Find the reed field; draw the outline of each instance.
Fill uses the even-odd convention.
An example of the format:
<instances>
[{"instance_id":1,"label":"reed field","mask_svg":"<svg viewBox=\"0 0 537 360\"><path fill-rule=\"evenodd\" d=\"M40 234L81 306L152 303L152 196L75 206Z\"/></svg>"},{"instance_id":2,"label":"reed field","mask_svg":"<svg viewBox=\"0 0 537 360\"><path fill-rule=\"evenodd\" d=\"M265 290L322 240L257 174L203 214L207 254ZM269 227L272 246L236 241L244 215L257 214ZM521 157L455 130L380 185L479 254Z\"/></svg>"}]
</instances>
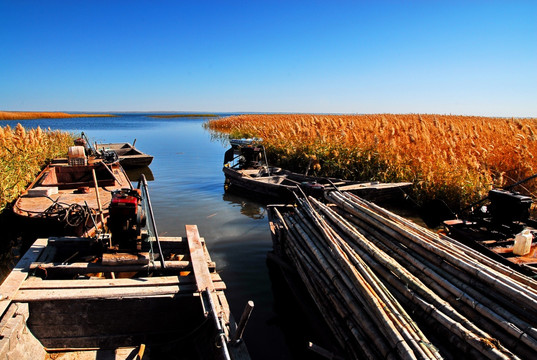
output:
<instances>
[{"instance_id":1,"label":"reed field","mask_svg":"<svg viewBox=\"0 0 537 360\"><path fill-rule=\"evenodd\" d=\"M102 114L73 114L62 112L24 112L0 111L0 120L22 120L31 119L50 118L54 119L59 118L64 118L87 117L106 117L114 115Z\"/></svg>"},{"instance_id":2,"label":"reed field","mask_svg":"<svg viewBox=\"0 0 537 360\"><path fill-rule=\"evenodd\" d=\"M74 135L65 132L48 130L43 130L40 128L27 130L19 124L13 129L8 126L0 128L0 212L2 212L6 206L16 198L36 176L44 164L50 159L67 155L68 147L73 145Z\"/></svg>"},{"instance_id":3,"label":"reed field","mask_svg":"<svg viewBox=\"0 0 537 360\"><path fill-rule=\"evenodd\" d=\"M307 169L310 174L339 177L354 180L390 182L403 181L413 181L413 198L420 204L432 199L443 199L455 212L486 195L491 188L506 186L534 174L537 170L537 161L532 154L537 154L537 119L514 119L466 116L406 114L340 115L286 114L265 115L242 115L212 120L205 124L209 129L229 134L230 137L258 137L263 139L269 159L275 165L304 173ZM529 195L537 194L537 180L532 180L515 189Z\"/></svg>"}]
</instances>

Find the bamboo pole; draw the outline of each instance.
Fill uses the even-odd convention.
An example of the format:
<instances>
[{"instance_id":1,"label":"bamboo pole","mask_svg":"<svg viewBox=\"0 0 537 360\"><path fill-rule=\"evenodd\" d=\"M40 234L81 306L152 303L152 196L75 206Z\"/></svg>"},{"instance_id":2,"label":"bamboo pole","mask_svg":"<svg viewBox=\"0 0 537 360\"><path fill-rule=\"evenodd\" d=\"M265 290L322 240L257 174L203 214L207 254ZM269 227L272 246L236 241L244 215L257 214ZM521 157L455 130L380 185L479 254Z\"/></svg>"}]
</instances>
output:
<instances>
[{"instance_id":1,"label":"bamboo pole","mask_svg":"<svg viewBox=\"0 0 537 360\"><path fill-rule=\"evenodd\" d=\"M495 336L501 335L504 340L507 335L511 336L515 339L512 345L515 346L516 342L520 341L534 350L528 350L516 349L528 355L535 350L536 340L529 335L530 325L519 320L513 315L505 311L502 313L503 317L490 310L485 306L462 291L458 289L454 292L456 296L444 290L441 286L456 289L447 281L442 281L442 275L433 276L428 272L422 270L429 266L433 270L437 270L431 265L422 265L419 269L414 267L414 263L405 261L405 257L393 252L392 256L397 255L403 267L410 271L414 270L414 272L424 274L423 278L429 280L425 283L435 292L441 294L443 299L451 299L450 303L457 305L460 312L463 304L470 310L462 309L466 315L475 317L476 312L491 323L497 327L494 328L487 327L486 331L493 331ZM476 297L482 300L486 297L478 292ZM477 322L484 323L481 317L477 317ZM374 260L370 259L366 261L371 264ZM486 305L490 305L490 300Z\"/></svg>"},{"instance_id":2,"label":"bamboo pole","mask_svg":"<svg viewBox=\"0 0 537 360\"><path fill-rule=\"evenodd\" d=\"M417 260L412 261L408 258L408 254L388 240L380 240L377 246L387 243L386 247L382 247L378 251L374 250L373 254L377 254L381 251L386 253L387 246L392 245L388 248L393 250L391 256L398 255L399 262L404 261L403 267L408 270L414 270L414 273L422 273L427 286L432 287L433 290L445 299L449 297L453 299L452 303L463 302L473 310L490 320L508 334L518 339L533 349L537 351L537 342L534 337L535 329L527 323L519 319L514 315L497 306L487 298L484 294L473 291L471 295L467 293L473 289L465 285L465 291L459 288L463 283L452 284L456 279L445 273L439 274L438 269L429 263L425 264L421 263ZM377 234L377 239L382 235Z\"/></svg>"},{"instance_id":3,"label":"bamboo pole","mask_svg":"<svg viewBox=\"0 0 537 360\"><path fill-rule=\"evenodd\" d=\"M339 301L334 299L338 293L333 284L329 279L323 279L326 277L324 273L316 271L308 255L301 250L300 242L296 240L294 234L288 233L288 241L296 246L286 246L287 255L292 259L301 277L318 307L325 321L336 335L336 339L339 341L342 348L348 348L353 353L357 352L349 342L351 333L357 341L362 351L366 354L368 359L374 359L378 358L370 348L370 342L364 340L362 335L358 331L354 330L355 326L351 324L349 317L357 314L363 316L359 318L358 323L364 324L370 329L376 329L367 325L371 322L365 317L363 310L352 315L348 308L343 306L339 306ZM382 336L373 336L374 343L377 344L377 349L384 350L388 348L382 340ZM338 321L334 320L338 317L333 315L333 309L335 309L339 315L342 323L346 322L342 320L347 318L348 332L343 329ZM388 359L395 359L387 353L382 356ZM327 299L332 300L333 307L326 304ZM321 282L318 286L314 286L314 281Z\"/></svg>"},{"instance_id":4,"label":"bamboo pole","mask_svg":"<svg viewBox=\"0 0 537 360\"><path fill-rule=\"evenodd\" d=\"M330 329L341 338L340 345L355 355L363 348L368 358L384 353L384 357L438 359L442 356L430 343L414 319L416 315L446 333L465 354L475 351L490 359L517 359L514 351L525 358L531 357L537 348L536 309L533 305L537 299L534 282L504 269L493 269L491 261L442 237L362 200L352 198L346 194L330 193L326 196L337 207L329 207L311 198L297 200L298 207L285 215L276 210L274 218L279 222L279 242L284 254L292 261ZM412 307L419 310L414 313L406 313Z\"/></svg>"},{"instance_id":5,"label":"bamboo pole","mask_svg":"<svg viewBox=\"0 0 537 360\"><path fill-rule=\"evenodd\" d=\"M489 341L495 341L492 337L473 325L470 321L461 315L446 302L441 299L433 292L426 287L416 278L399 265L385 260L383 257L383 252L379 249L368 243L369 247L370 245L369 252L377 260L388 266L389 269L397 275L403 277L407 286L413 284L412 289L413 289L423 296L424 295L435 304L437 308L441 309L459 322L466 325L468 327L480 337ZM344 219L340 219L325 206L319 203L315 204L323 209L323 213L334 221L339 221L342 227ZM367 245L368 241L363 237L360 239L362 244ZM352 231L347 227L347 233L352 235ZM366 254L360 251L362 256L366 256ZM370 257L368 263L372 263L372 259Z\"/></svg>"},{"instance_id":6,"label":"bamboo pole","mask_svg":"<svg viewBox=\"0 0 537 360\"><path fill-rule=\"evenodd\" d=\"M343 276L340 271L340 276L354 295L362 301L364 306L367 306L373 315L377 323L389 341L391 345L402 359L412 359L416 358L414 352L405 339L393 318L386 312L388 306L371 287L371 285L356 269L349 265L348 260L336 243L331 238L331 233L321 231L325 241L328 243L332 253L337 256L335 259L338 265L348 276ZM322 220L314 215L311 210L306 208L305 203L303 203L303 208L308 212L312 219L320 229L324 229Z\"/></svg>"},{"instance_id":7,"label":"bamboo pole","mask_svg":"<svg viewBox=\"0 0 537 360\"><path fill-rule=\"evenodd\" d=\"M500 276L491 273L490 268L484 267L477 263L468 263L450 253L450 249L444 251L428 241L424 241L414 234L409 232L399 232L400 228L390 220L382 217L368 209L363 207L358 210L351 206L347 205L346 209L354 215L360 217L369 222L373 225L382 227L385 232L399 240L404 239L403 241L410 241L416 245L421 247L426 251L441 257L443 261L447 261L456 266L471 274L477 279L500 291L510 292L513 299L523 306L530 308L537 309L537 297L532 296L532 294L525 293L523 286L515 282L507 282ZM339 195L333 192L329 194L335 199L335 201L341 204L341 199L338 199Z\"/></svg>"}]
</instances>

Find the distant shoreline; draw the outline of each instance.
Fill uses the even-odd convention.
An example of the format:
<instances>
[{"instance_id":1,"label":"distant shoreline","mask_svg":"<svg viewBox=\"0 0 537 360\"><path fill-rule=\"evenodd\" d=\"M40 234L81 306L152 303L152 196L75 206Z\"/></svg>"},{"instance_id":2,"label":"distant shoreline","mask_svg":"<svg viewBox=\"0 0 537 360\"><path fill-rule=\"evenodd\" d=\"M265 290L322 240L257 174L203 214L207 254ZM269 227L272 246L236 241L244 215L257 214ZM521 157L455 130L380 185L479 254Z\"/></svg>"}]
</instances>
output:
<instances>
[{"instance_id":1,"label":"distant shoreline","mask_svg":"<svg viewBox=\"0 0 537 360\"><path fill-rule=\"evenodd\" d=\"M117 115L105 114L74 114L62 112L34 112L4 111L0 111L0 120L19 120L42 119L66 118L89 117L112 117Z\"/></svg>"},{"instance_id":2,"label":"distant shoreline","mask_svg":"<svg viewBox=\"0 0 537 360\"><path fill-rule=\"evenodd\" d=\"M35 112L13 111L0 111L0 120L21 120L44 119L70 118L87 117L114 117L119 115L113 114L87 114L77 113L55 112ZM147 116L155 118L162 118L203 117L205 118L210 117L220 117L216 114L206 113L201 114L199 113L184 113L180 114L152 115L148 114Z\"/></svg>"},{"instance_id":3,"label":"distant shoreline","mask_svg":"<svg viewBox=\"0 0 537 360\"><path fill-rule=\"evenodd\" d=\"M170 115L149 115L149 117L158 118L169 118L188 117L217 117L220 115L214 114L172 114Z\"/></svg>"}]
</instances>

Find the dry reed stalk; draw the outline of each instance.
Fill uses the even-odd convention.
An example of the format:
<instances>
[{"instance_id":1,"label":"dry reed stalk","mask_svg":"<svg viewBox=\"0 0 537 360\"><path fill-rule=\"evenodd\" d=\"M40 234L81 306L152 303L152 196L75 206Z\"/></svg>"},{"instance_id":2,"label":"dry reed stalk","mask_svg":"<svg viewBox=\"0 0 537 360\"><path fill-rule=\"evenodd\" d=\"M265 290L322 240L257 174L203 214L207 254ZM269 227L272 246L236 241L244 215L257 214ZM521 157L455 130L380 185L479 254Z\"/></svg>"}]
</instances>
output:
<instances>
[{"instance_id":1,"label":"dry reed stalk","mask_svg":"<svg viewBox=\"0 0 537 360\"><path fill-rule=\"evenodd\" d=\"M412 181L418 201L434 198L443 198L456 210L486 195L492 186L506 186L537 172L537 159L532 155L537 153L536 119L513 119L464 116L412 114L338 115L279 114L261 115L235 116L211 121L206 124L210 129L230 133L234 136L255 136L263 138L273 162L293 170L304 171L313 154L319 161L316 171L318 175L343 177L356 180L401 181ZM526 184L528 194L537 193L537 182Z\"/></svg>"},{"instance_id":2,"label":"dry reed stalk","mask_svg":"<svg viewBox=\"0 0 537 360\"><path fill-rule=\"evenodd\" d=\"M40 128L26 130L22 125L18 124L14 130L8 126L4 127L0 127L0 172L2 175L0 178L0 212L22 192L25 188L34 178L44 164L50 159L66 155L68 147L73 143L74 136L68 133L57 131L53 131L49 129L44 131Z\"/></svg>"}]
</instances>

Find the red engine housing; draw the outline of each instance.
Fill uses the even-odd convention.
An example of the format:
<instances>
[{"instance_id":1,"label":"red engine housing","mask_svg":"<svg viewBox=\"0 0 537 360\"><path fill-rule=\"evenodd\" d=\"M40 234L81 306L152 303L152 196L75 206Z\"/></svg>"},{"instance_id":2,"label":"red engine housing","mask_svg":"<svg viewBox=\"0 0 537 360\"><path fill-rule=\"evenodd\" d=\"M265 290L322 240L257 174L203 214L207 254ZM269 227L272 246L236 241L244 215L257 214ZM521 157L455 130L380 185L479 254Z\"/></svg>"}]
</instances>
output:
<instances>
[{"instance_id":1,"label":"red engine housing","mask_svg":"<svg viewBox=\"0 0 537 360\"><path fill-rule=\"evenodd\" d=\"M143 210L141 194L139 189L123 189L112 192L112 198L109 209L108 227L112 235L112 243L120 248L132 248L136 246L136 243L141 234L141 229L145 226L146 218Z\"/></svg>"}]
</instances>

